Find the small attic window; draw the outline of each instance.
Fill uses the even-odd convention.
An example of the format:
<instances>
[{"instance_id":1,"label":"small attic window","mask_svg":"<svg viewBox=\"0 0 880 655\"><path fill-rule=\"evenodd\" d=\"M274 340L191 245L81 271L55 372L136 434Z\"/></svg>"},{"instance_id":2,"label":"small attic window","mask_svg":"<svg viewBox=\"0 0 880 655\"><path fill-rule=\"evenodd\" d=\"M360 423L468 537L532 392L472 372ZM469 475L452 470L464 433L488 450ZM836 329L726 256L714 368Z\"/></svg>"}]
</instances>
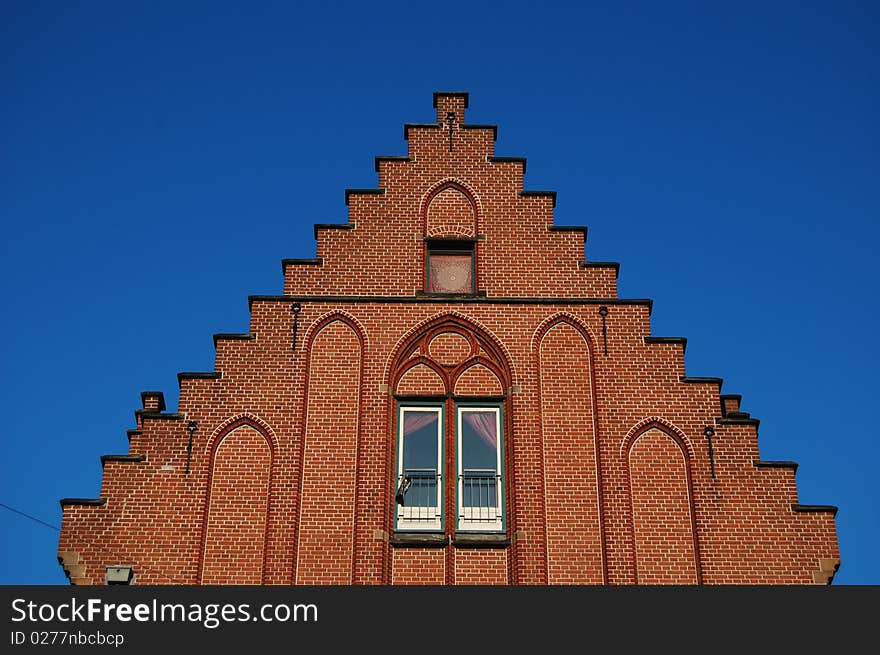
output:
<instances>
[{"instance_id":1,"label":"small attic window","mask_svg":"<svg viewBox=\"0 0 880 655\"><path fill-rule=\"evenodd\" d=\"M475 290L474 243L467 241L428 241L428 247L426 273L426 292L431 293L458 294L473 294Z\"/></svg>"}]
</instances>

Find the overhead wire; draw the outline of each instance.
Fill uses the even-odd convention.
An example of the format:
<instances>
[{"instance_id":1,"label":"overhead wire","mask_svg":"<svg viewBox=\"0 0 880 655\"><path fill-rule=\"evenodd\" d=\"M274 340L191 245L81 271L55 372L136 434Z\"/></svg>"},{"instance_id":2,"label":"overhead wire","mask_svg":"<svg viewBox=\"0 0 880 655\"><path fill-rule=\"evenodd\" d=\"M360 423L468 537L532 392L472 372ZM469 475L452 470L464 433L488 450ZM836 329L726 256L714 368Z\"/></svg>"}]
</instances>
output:
<instances>
[{"instance_id":1,"label":"overhead wire","mask_svg":"<svg viewBox=\"0 0 880 655\"><path fill-rule=\"evenodd\" d=\"M55 531L60 533L60 528L25 512L4 503L0 502L0 507L19 515ZM144 566L140 566L144 571L154 573L177 584L184 585L191 584L176 579L160 571ZM104 547L91 542L85 542L85 545L90 547L114 558L115 559L119 558L120 553L111 552ZM121 559L131 559L124 555Z\"/></svg>"}]
</instances>

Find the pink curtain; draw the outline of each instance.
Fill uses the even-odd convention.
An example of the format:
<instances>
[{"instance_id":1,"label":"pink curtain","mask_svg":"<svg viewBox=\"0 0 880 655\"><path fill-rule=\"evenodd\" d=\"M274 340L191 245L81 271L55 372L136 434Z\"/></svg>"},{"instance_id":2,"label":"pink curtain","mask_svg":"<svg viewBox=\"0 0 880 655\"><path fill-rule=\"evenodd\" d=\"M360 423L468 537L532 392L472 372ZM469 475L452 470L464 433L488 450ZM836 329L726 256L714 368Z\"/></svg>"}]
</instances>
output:
<instances>
[{"instance_id":1,"label":"pink curtain","mask_svg":"<svg viewBox=\"0 0 880 655\"><path fill-rule=\"evenodd\" d=\"M496 417L495 412L463 412L463 418L477 433L483 442L494 449L497 448Z\"/></svg>"},{"instance_id":2,"label":"pink curtain","mask_svg":"<svg viewBox=\"0 0 880 655\"><path fill-rule=\"evenodd\" d=\"M420 412L404 411L404 421L403 432L405 437L432 423L437 421L438 417L436 413L432 412Z\"/></svg>"}]
</instances>

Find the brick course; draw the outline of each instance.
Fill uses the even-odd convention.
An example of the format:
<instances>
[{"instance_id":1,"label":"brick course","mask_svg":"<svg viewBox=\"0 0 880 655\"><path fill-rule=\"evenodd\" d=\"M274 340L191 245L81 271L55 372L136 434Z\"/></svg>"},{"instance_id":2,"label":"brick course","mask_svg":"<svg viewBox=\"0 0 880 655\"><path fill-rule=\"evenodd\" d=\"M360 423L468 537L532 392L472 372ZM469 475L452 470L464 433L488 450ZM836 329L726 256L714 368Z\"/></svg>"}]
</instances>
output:
<instances>
[{"instance_id":1,"label":"brick course","mask_svg":"<svg viewBox=\"0 0 880 655\"><path fill-rule=\"evenodd\" d=\"M688 378L684 366L684 340L650 337L650 300L617 298L617 264L584 261L585 228L553 229L554 194L523 189L524 158L494 157L495 126L466 124L467 94L436 93L437 123L406 125L407 157L377 157L378 188L348 191L349 223L316 227L316 259L283 260L283 296L252 296L249 332L215 335L215 372L180 374L179 413L166 414L162 392L144 392L126 457L105 457L100 499L65 499L58 555L73 584L101 584L108 565L131 564L140 584L820 584L831 582L839 560L833 507L798 505L794 463L760 461L756 420L743 411L739 394L721 394L721 380ZM394 540L397 395L445 403L444 542L402 546ZM456 541L455 408L460 399L499 402L503 414L505 534L490 544ZM472 240L475 254L475 295L430 295L425 288L428 244L443 238ZM711 462L705 429L714 431ZM192 456L186 447L194 420Z\"/></svg>"}]
</instances>

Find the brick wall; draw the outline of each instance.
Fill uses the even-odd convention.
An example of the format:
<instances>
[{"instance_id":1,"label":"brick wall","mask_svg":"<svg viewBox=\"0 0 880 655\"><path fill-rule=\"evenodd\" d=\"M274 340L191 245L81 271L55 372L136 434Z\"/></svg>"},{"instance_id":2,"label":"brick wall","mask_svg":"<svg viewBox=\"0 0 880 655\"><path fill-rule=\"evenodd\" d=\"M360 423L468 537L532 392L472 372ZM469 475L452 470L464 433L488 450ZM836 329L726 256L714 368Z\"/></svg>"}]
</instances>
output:
<instances>
[{"instance_id":1,"label":"brick wall","mask_svg":"<svg viewBox=\"0 0 880 655\"><path fill-rule=\"evenodd\" d=\"M311 344L308 380L306 427L301 483L302 487L298 526L296 581L300 584L349 584L352 580L354 528L355 523L354 506L356 482L360 397L360 344L356 332L342 320L335 320L317 331Z\"/></svg>"},{"instance_id":2,"label":"brick wall","mask_svg":"<svg viewBox=\"0 0 880 655\"><path fill-rule=\"evenodd\" d=\"M686 378L683 340L651 337L649 300L617 299L617 264L584 261L585 230L553 227L554 194L524 190L525 159L494 156L495 127L466 124L467 95L436 94L437 123L407 125L408 155L377 158L378 189L348 192L349 223L317 229L317 259L284 261L284 296L251 297L251 324L243 334L215 335L215 371L180 374L179 413L167 414L161 392L144 392L126 455L105 456L100 496L93 499L65 499L59 556L73 584L100 584L107 565L132 564L139 583L396 584L665 584L810 584L830 582L839 559L833 507L798 505L793 462L761 462L757 439L758 422L742 410L739 394L721 394L721 380ZM401 396L444 403L444 527L440 543L400 545L395 526L397 404ZM480 543L457 538L455 410L460 401L489 400L502 410L504 530ZM477 293L469 298L425 294L427 238L471 238L474 245ZM713 458L708 457L706 427L714 431Z\"/></svg>"},{"instance_id":3,"label":"brick wall","mask_svg":"<svg viewBox=\"0 0 880 655\"><path fill-rule=\"evenodd\" d=\"M446 583L445 551L437 549L397 548L393 554L393 575L390 583L397 585L442 585Z\"/></svg>"},{"instance_id":4,"label":"brick wall","mask_svg":"<svg viewBox=\"0 0 880 655\"><path fill-rule=\"evenodd\" d=\"M262 584L271 463L271 450L264 436L249 426L242 426L225 436L216 451L211 472L208 512L201 578L202 584Z\"/></svg>"},{"instance_id":5,"label":"brick wall","mask_svg":"<svg viewBox=\"0 0 880 655\"><path fill-rule=\"evenodd\" d=\"M636 555L636 581L640 584L695 584L700 580L695 544L690 485L685 454L671 436L655 427L641 434L629 449L628 457L633 528L633 539Z\"/></svg>"},{"instance_id":6,"label":"brick wall","mask_svg":"<svg viewBox=\"0 0 880 655\"><path fill-rule=\"evenodd\" d=\"M598 481L590 352L583 335L568 322L555 323L541 338L539 349L540 386L539 390L541 401L539 417L544 464L543 489L547 551L547 581L551 584L599 584L604 582L603 552Z\"/></svg>"}]
</instances>

